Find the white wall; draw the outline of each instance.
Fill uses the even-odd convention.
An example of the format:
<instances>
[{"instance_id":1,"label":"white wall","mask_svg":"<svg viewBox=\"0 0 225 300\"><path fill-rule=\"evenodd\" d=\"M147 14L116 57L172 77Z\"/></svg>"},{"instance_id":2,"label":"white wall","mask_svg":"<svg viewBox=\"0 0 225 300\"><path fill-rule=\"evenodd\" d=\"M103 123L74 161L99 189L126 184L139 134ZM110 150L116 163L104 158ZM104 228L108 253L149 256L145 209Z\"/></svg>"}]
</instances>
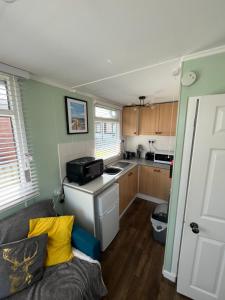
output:
<instances>
[{"instance_id":1,"label":"white wall","mask_svg":"<svg viewBox=\"0 0 225 300\"><path fill-rule=\"evenodd\" d=\"M85 156L94 156L95 143L94 140L88 140L86 141L77 141L72 143L68 143L58 144L58 150L59 166L60 176L61 182L66 174L66 162Z\"/></svg>"},{"instance_id":2,"label":"white wall","mask_svg":"<svg viewBox=\"0 0 225 300\"><path fill-rule=\"evenodd\" d=\"M124 138L125 142L125 150L128 151L134 151L136 152L138 144L142 144L144 148L142 155L143 159L145 156L145 154L148 150L149 152L149 145L148 141L150 140L154 140L156 141L154 144L154 148L152 148L152 151L159 150L170 150L174 151L175 147L175 136L167 137L169 136L154 136L156 135L150 136L145 136L140 136L128 137Z\"/></svg>"}]
</instances>

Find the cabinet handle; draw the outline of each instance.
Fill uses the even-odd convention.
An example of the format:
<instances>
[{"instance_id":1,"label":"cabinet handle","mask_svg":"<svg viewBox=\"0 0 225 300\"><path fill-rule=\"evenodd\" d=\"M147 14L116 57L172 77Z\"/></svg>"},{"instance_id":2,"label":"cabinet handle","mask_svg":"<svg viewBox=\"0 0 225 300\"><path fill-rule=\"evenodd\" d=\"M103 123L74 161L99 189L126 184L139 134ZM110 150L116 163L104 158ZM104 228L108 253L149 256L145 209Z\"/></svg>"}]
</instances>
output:
<instances>
[{"instance_id":1,"label":"cabinet handle","mask_svg":"<svg viewBox=\"0 0 225 300\"><path fill-rule=\"evenodd\" d=\"M154 169L154 172L160 172L160 169Z\"/></svg>"},{"instance_id":2,"label":"cabinet handle","mask_svg":"<svg viewBox=\"0 0 225 300\"><path fill-rule=\"evenodd\" d=\"M136 132L133 133L136 134Z\"/></svg>"},{"instance_id":3,"label":"cabinet handle","mask_svg":"<svg viewBox=\"0 0 225 300\"><path fill-rule=\"evenodd\" d=\"M133 175L133 172L131 172L127 175L129 176Z\"/></svg>"},{"instance_id":4,"label":"cabinet handle","mask_svg":"<svg viewBox=\"0 0 225 300\"><path fill-rule=\"evenodd\" d=\"M162 134L161 130L160 132L159 130L158 134Z\"/></svg>"}]
</instances>

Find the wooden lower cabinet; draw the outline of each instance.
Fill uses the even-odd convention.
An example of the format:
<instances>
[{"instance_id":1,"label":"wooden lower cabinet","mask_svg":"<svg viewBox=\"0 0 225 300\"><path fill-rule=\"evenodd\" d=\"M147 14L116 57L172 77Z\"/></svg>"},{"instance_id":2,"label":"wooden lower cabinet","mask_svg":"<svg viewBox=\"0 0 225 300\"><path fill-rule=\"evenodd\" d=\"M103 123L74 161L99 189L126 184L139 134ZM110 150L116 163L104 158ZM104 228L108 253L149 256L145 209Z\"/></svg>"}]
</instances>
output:
<instances>
[{"instance_id":1,"label":"wooden lower cabinet","mask_svg":"<svg viewBox=\"0 0 225 300\"><path fill-rule=\"evenodd\" d=\"M136 165L136 167L132 169L132 170L128 172L128 190L129 198L128 205L130 202L135 196L138 192L138 168Z\"/></svg>"},{"instance_id":2,"label":"wooden lower cabinet","mask_svg":"<svg viewBox=\"0 0 225 300\"><path fill-rule=\"evenodd\" d=\"M122 214L124 210L125 210L137 193L138 191L138 167L136 166L124 175L121 177L120 177L118 181L119 185L119 198L120 196L119 208L120 214Z\"/></svg>"},{"instance_id":3,"label":"wooden lower cabinet","mask_svg":"<svg viewBox=\"0 0 225 300\"><path fill-rule=\"evenodd\" d=\"M169 198L170 189L171 185L171 180L169 176L169 170L165 169L157 168L146 166L140 166L139 169L139 192L141 193L167 201Z\"/></svg>"},{"instance_id":4,"label":"wooden lower cabinet","mask_svg":"<svg viewBox=\"0 0 225 300\"><path fill-rule=\"evenodd\" d=\"M124 211L128 204L128 178L127 174L126 174L121 177L120 177L118 181L119 185L119 212L120 214Z\"/></svg>"},{"instance_id":5,"label":"wooden lower cabinet","mask_svg":"<svg viewBox=\"0 0 225 300\"><path fill-rule=\"evenodd\" d=\"M128 206L138 192L157 198L168 201L169 197L171 183L171 179L169 177L169 170L165 169L157 168L146 166L139 166L139 171L137 166L118 179L119 187L119 211L121 215ZM139 181L139 187L137 186Z\"/></svg>"}]
</instances>

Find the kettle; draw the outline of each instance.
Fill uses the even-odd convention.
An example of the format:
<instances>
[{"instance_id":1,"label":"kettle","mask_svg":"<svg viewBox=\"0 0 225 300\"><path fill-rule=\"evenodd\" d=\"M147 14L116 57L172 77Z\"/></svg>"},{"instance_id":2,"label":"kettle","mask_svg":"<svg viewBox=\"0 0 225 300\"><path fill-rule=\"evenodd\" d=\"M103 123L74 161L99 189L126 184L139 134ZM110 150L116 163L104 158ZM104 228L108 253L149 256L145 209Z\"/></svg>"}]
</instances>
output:
<instances>
[{"instance_id":1,"label":"kettle","mask_svg":"<svg viewBox=\"0 0 225 300\"><path fill-rule=\"evenodd\" d=\"M145 157L146 160L149 160L154 161L154 152L153 152L149 151L151 152L146 152Z\"/></svg>"}]
</instances>

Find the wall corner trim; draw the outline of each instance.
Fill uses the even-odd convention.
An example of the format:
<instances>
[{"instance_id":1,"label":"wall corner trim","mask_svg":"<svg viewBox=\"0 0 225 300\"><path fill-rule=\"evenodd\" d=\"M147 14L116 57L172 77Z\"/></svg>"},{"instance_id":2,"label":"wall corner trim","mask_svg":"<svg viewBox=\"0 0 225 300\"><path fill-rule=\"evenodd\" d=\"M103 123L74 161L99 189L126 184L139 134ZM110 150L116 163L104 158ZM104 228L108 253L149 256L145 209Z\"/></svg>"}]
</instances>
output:
<instances>
[{"instance_id":1,"label":"wall corner trim","mask_svg":"<svg viewBox=\"0 0 225 300\"><path fill-rule=\"evenodd\" d=\"M164 277L170 281L175 283L176 282L176 278L177 278L175 273L172 273L164 269L163 269L162 273Z\"/></svg>"},{"instance_id":2,"label":"wall corner trim","mask_svg":"<svg viewBox=\"0 0 225 300\"><path fill-rule=\"evenodd\" d=\"M225 51L225 45L223 45L218 47L217 47L201 51L193 53L193 54L186 55L182 57L182 62L183 62L195 59L209 56L217 54L224 53Z\"/></svg>"}]
</instances>

